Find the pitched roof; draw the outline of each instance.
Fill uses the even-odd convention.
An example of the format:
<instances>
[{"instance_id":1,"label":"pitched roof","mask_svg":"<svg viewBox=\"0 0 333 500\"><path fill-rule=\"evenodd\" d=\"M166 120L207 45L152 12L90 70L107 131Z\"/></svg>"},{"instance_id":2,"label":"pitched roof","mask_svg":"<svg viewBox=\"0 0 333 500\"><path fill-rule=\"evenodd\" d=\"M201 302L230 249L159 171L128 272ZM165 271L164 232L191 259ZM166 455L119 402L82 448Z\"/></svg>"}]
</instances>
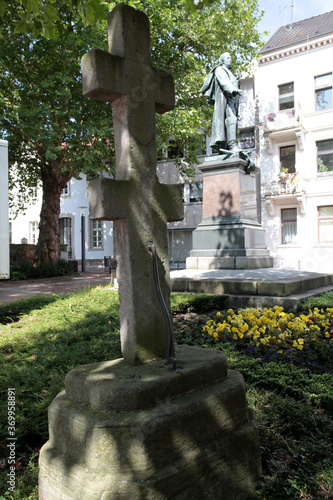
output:
<instances>
[{"instance_id":1,"label":"pitched roof","mask_svg":"<svg viewBox=\"0 0 333 500\"><path fill-rule=\"evenodd\" d=\"M261 50L260 53L264 53L272 50L299 42L314 38L327 33L333 32L333 11L331 11L326 13L284 26L280 27L266 43Z\"/></svg>"}]
</instances>

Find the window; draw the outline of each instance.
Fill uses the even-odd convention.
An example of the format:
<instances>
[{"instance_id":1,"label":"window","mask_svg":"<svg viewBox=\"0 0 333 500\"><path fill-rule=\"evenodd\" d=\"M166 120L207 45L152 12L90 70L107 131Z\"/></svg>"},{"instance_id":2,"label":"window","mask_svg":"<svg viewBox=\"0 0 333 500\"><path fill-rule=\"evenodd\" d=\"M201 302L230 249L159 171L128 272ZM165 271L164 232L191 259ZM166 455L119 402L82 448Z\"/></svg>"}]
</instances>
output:
<instances>
[{"instance_id":1,"label":"window","mask_svg":"<svg viewBox=\"0 0 333 500\"><path fill-rule=\"evenodd\" d=\"M319 237L319 242L333 242L333 206L323 206L318 208L318 215Z\"/></svg>"},{"instance_id":2,"label":"window","mask_svg":"<svg viewBox=\"0 0 333 500\"><path fill-rule=\"evenodd\" d=\"M328 172L333 172L333 138L328 140L320 141L316 143L317 149L318 175L322 175Z\"/></svg>"},{"instance_id":3,"label":"window","mask_svg":"<svg viewBox=\"0 0 333 500\"><path fill-rule=\"evenodd\" d=\"M238 137L238 142L240 149L254 149L255 147L255 137L254 128L250 128L246 129L243 129L239 130Z\"/></svg>"},{"instance_id":4,"label":"window","mask_svg":"<svg viewBox=\"0 0 333 500\"><path fill-rule=\"evenodd\" d=\"M102 238L103 234L102 227L102 221L96 220L92 220L90 221L91 235L91 245L93 249L101 249L102 247Z\"/></svg>"},{"instance_id":5,"label":"window","mask_svg":"<svg viewBox=\"0 0 333 500\"><path fill-rule=\"evenodd\" d=\"M200 135L198 139L197 155L206 155L206 136L204 136Z\"/></svg>"},{"instance_id":6,"label":"window","mask_svg":"<svg viewBox=\"0 0 333 500\"><path fill-rule=\"evenodd\" d=\"M60 230L60 245L66 246L66 249L68 253L68 257L71 258L72 256L72 221L70 217L64 217L59 220Z\"/></svg>"},{"instance_id":7,"label":"window","mask_svg":"<svg viewBox=\"0 0 333 500\"><path fill-rule=\"evenodd\" d=\"M182 158L183 156L183 147L180 141L179 143L174 140L169 140L168 153L168 157L169 159L173 159Z\"/></svg>"},{"instance_id":8,"label":"window","mask_svg":"<svg viewBox=\"0 0 333 500\"><path fill-rule=\"evenodd\" d=\"M66 197L70 196L70 183L69 181L63 189L62 188L61 196L68 196Z\"/></svg>"},{"instance_id":9,"label":"window","mask_svg":"<svg viewBox=\"0 0 333 500\"><path fill-rule=\"evenodd\" d=\"M32 222L30 222L30 227L29 231L30 235L30 243L34 245L38 244L37 243L39 230L38 226L38 222L34 221Z\"/></svg>"},{"instance_id":10,"label":"window","mask_svg":"<svg viewBox=\"0 0 333 500\"><path fill-rule=\"evenodd\" d=\"M318 111L329 108L332 108L332 73L322 75L315 78L315 99L316 111Z\"/></svg>"},{"instance_id":11,"label":"window","mask_svg":"<svg viewBox=\"0 0 333 500\"><path fill-rule=\"evenodd\" d=\"M190 202L202 202L203 196L203 183L201 182L190 183Z\"/></svg>"},{"instance_id":12,"label":"window","mask_svg":"<svg viewBox=\"0 0 333 500\"><path fill-rule=\"evenodd\" d=\"M295 83L292 82L285 84L279 86L279 110L283 110L287 109L294 108L294 84Z\"/></svg>"},{"instance_id":13,"label":"window","mask_svg":"<svg viewBox=\"0 0 333 500\"><path fill-rule=\"evenodd\" d=\"M32 187L30 188L29 189L29 196L34 199L38 198L37 197L37 187Z\"/></svg>"},{"instance_id":14,"label":"window","mask_svg":"<svg viewBox=\"0 0 333 500\"><path fill-rule=\"evenodd\" d=\"M183 203L185 203L185 185L183 184L181 184L182 198Z\"/></svg>"},{"instance_id":15,"label":"window","mask_svg":"<svg viewBox=\"0 0 333 500\"><path fill-rule=\"evenodd\" d=\"M290 146L282 147L280 149L280 168L284 168L288 170L288 173L295 173L295 145Z\"/></svg>"},{"instance_id":16,"label":"window","mask_svg":"<svg viewBox=\"0 0 333 500\"><path fill-rule=\"evenodd\" d=\"M291 209L282 209L281 214L282 236L282 242L283 244L296 242L297 232L297 211L296 207Z\"/></svg>"}]
</instances>

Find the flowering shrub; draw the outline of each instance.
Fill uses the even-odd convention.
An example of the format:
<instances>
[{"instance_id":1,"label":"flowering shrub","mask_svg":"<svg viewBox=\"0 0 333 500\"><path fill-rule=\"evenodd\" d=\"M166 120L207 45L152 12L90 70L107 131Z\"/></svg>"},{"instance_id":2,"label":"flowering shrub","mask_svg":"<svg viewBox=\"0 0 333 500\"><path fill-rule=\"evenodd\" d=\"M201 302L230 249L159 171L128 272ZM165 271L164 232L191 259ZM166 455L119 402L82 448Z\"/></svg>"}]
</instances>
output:
<instances>
[{"instance_id":1,"label":"flowering shrub","mask_svg":"<svg viewBox=\"0 0 333 500\"><path fill-rule=\"evenodd\" d=\"M262 310L251 308L240 310L236 313L232 308L222 315L219 311L214 319L210 319L203 328L203 332L222 342L228 342L232 341L257 347L274 346L281 352L287 349L296 349L300 351L307 347L315 348L327 345L333 345L333 308L320 309L316 307L307 314L296 315L284 311L283 307L276 306L271 309L266 308Z\"/></svg>"}]
</instances>

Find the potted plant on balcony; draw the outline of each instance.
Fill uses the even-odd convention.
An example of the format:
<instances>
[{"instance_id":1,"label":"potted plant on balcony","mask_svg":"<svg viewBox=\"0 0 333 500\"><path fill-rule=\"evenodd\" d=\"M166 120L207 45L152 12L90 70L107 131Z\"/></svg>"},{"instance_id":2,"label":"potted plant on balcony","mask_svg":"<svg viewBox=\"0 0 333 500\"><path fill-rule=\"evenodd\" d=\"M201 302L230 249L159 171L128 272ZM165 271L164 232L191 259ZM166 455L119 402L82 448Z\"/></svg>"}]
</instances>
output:
<instances>
[{"instance_id":1,"label":"potted plant on balcony","mask_svg":"<svg viewBox=\"0 0 333 500\"><path fill-rule=\"evenodd\" d=\"M278 175L281 180L284 180L288 174L289 172L288 168L283 167L282 166Z\"/></svg>"}]
</instances>

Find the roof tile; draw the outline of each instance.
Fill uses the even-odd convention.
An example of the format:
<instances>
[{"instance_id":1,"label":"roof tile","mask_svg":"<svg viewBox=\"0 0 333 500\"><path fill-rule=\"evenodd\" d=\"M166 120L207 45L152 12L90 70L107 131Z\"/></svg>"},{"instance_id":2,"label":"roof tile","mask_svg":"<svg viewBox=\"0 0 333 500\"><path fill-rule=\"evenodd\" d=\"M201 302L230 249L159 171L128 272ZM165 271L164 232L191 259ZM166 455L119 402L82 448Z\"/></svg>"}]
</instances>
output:
<instances>
[{"instance_id":1,"label":"roof tile","mask_svg":"<svg viewBox=\"0 0 333 500\"><path fill-rule=\"evenodd\" d=\"M328 33L333 32L333 11L332 11L285 26L280 27L266 43L261 50L260 53L264 53L278 48L290 45Z\"/></svg>"}]
</instances>

